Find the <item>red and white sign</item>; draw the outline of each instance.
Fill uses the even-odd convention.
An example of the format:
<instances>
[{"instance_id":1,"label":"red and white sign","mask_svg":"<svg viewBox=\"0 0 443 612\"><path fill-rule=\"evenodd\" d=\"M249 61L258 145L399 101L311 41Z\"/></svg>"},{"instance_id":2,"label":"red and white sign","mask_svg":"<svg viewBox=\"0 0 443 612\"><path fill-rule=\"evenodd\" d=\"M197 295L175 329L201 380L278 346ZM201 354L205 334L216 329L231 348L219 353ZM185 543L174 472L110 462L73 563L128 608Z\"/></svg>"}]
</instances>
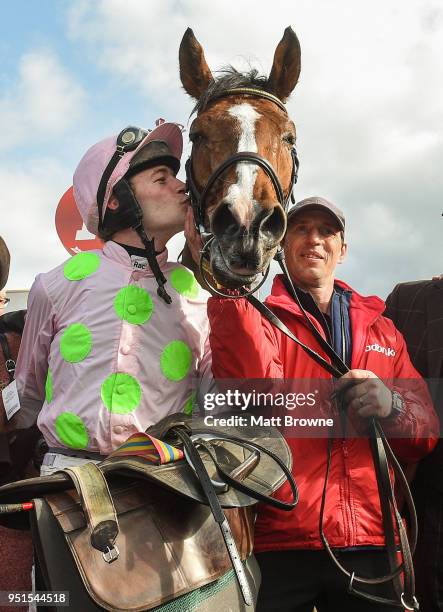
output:
<instances>
[{"instance_id":1,"label":"red and white sign","mask_svg":"<svg viewBox=\"0 0 443 612\"><path fill-rule=\"evenodd\" d=\"M103 248L103 241L89 232L84 224L75 202L73 194L73 187L71 186L62 197L57 207L55 218L55 222L57 233L63 245L70 254L74 255L80 252L95 249L99 249Z\"/></svg>"}]
</instances>

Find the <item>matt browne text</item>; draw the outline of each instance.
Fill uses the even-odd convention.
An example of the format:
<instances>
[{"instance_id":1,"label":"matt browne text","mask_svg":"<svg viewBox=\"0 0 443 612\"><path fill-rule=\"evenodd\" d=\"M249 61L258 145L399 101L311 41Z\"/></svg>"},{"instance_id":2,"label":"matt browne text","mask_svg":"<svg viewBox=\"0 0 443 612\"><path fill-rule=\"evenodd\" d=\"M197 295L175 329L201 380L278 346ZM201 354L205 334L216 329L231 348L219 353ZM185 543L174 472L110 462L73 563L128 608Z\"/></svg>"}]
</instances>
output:
<instances>
[{"instance_id":1,"label":"matt browne text","mask_svg":"<svg viewBox=\"0 0 443 612\"><path fill-rule=\"evenodd\" d=\"M217 417L210 415L204 417L204 424L209 427L233 427L262 426L266 427L273 426L280 427L284 426L305 427L333 427L333 418L297 418L290 415L269 417L249 415L249 418L238 415L232 415L228 417Z\"/></svg>"}]
</instances>

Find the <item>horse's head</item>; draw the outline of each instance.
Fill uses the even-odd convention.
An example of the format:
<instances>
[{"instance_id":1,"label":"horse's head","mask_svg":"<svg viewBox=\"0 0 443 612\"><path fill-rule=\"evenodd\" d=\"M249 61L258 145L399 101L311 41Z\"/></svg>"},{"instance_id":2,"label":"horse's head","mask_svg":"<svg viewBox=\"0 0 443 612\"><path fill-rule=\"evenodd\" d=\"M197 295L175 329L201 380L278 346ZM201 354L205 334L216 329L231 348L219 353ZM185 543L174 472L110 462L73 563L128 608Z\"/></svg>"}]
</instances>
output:
<instances>
[{"instance_id":1,"label":"horse's head","mask_svg":"<svg viewBox=\"0 0 443 612\"><path fill-rule=\"evenodd\" d=\"M179 56L181 81L187 93L197 100L196 110L197 115L190 128L189 136L192 143L192 154L187 166L188 181L198 224L215 237L210 246L211 269L216 281L227 287L234 288L252 283L257 274L266 269L275 253L286 229L285 207L291 194L295 171L295 128L283 105L297 83L300 71L300 47L298 39L291 28L287 28L275 52L273 65L269 77L258 77L256 70L244 75L232 68L225 69L215 81L205 59L203 49L189 28L181 41Z\"/></svg>"}]
</instances>

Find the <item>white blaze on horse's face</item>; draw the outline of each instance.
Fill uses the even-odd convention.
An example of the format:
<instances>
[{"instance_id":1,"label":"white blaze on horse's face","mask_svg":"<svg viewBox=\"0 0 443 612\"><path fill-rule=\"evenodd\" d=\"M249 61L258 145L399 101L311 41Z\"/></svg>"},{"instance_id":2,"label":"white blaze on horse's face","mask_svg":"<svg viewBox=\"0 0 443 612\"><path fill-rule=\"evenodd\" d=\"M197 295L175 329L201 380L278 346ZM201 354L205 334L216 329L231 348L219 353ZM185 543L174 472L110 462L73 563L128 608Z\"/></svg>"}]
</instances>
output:
<instances>
[{"instance_id":1,"label":"white blaze on horse's face","mask_svg":"<svg viewBox=\"0 0 443 612\"><path fill-rule=\"evenodd\" d=\"M257 165L245 162L239 162L236 167L237 175L237 183L230 186L226 195L226 201L230 204L232 214L235 216L241 225L248 229L252 220L253 216L252 204L253 200L253 193L258 169ZM238 143L237 152L257 152L256 133L255 127L257 121L261 116L249 103L241 103L231 107L228 112L239 124L240 137Z\"/></svg>"}]
</instances>

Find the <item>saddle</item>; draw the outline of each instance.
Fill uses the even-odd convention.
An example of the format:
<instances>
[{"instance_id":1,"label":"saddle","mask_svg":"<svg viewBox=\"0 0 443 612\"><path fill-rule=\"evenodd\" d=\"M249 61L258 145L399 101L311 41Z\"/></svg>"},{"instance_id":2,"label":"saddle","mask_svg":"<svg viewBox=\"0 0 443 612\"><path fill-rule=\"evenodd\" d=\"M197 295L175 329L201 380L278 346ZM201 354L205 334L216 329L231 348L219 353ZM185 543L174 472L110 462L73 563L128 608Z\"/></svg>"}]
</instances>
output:
<instances>
[{"instance_id":1,"label":"saddle","mask_svg":"<svg viewBox=\"0 0 443 612\"><path fill-rule=\"evenodd\" d=\"M148 430L148 434L177 447L184 455L183 459L163 465L155 465L138 456L112 455L100 463L68 468L51 476L29 479L0 487L0 504L23 503L33 499L34 507L30 517L37 556L46 590L71 592L70 606L81 610L149 610L207 585L227 574L233 568L246 604L252 605L251 581L244 572L244 563L251 554L253 543L253 505L259 500L289 509L294 508L298 495L291 474L291 453L284 439L276 428L234 427L220 429L204 427L203 419L180 414L170 416ZM294 498L290 505L270 497L287 478L291 480Z\"/></svg>"}]
</instances>

